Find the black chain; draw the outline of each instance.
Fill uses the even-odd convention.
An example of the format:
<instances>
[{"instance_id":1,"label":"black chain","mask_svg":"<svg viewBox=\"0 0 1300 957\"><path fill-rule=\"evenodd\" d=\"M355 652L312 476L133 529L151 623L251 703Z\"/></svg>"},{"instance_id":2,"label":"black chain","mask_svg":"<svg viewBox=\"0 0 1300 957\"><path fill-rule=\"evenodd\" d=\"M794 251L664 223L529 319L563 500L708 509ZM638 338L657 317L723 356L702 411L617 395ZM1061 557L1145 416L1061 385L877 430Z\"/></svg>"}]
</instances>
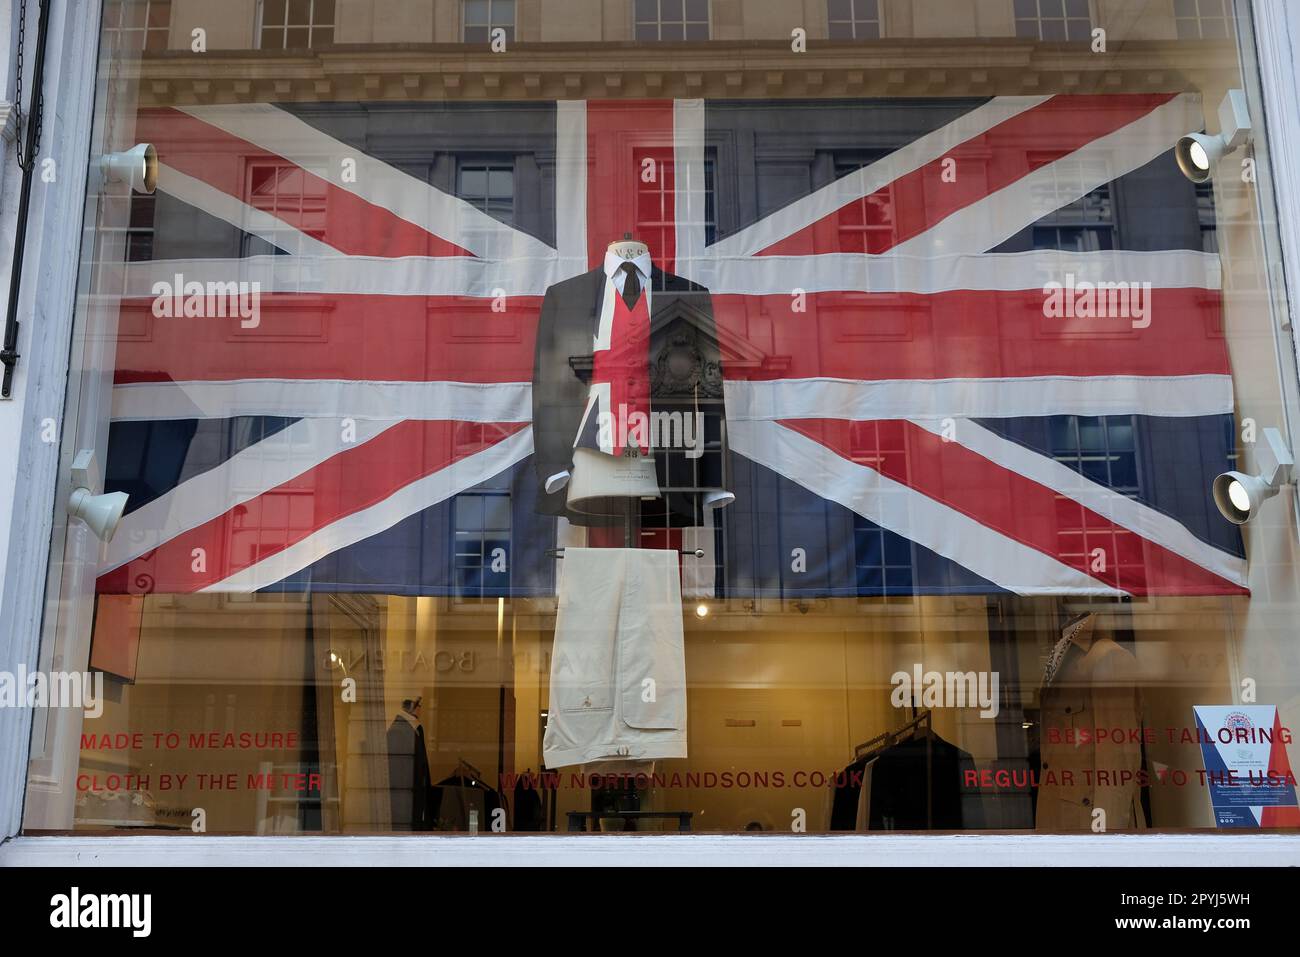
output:
<instances>
[{"instance_id":1,"label":"black chain","mask_svg":"<svg viewBox=\"0 0 1300 957\"><path fill-rule=\"evenodd\" d=\"M24 172L29 171L34 164L34 157L39 151L39 143L42 130L43 108L43 92L37 94L32 112L35 118L35 132L31 156L24 157L23 148L23 128L26 117L22 109L22 86L24 71L24 50L25 42L26 0L18 0L20 9L16 63L16 94L14 106L17 127L16 150L18 165Z\"/></svg>"},{"instance_id":2,"label":"black chain","mask_svg":"<svg viewBox=\"0 0 1300 957\"><path fill-rule=\"evenodd\" d=\"M22 86L24 71L24 53L26 0L18 0L20 8L16 62L17 69L16 76L16 92L14 108L17 132L16 137L17 158L19 167L25 170L22 148L22 127L23 123L22 102Z\"/></svg>"}]
</instances>

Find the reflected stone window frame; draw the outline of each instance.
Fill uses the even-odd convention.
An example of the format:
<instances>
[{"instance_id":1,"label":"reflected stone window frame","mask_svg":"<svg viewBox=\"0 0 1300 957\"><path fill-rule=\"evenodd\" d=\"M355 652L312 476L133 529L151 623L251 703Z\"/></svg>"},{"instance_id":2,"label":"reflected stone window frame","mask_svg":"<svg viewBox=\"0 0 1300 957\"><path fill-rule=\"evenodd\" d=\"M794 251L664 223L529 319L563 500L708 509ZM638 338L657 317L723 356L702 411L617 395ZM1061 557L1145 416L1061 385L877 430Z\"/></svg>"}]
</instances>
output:
<instances>
[{"instance_id":1,"label":"reflected stone window frame","mask_svg":"<svg viewBox=\"0 0 1300 957\"><path fill-rule=\"evenodd\" d=\"M828 38L832 40L851 40L880 39L883 33L882 26L883 21L880 0L827 0Z\"/></svg>"},{"instance_id":2,"label":"reflected stone window frame","mask_svg":"<svg viewBox=\"0 0 1300 957\"><path fill-rule=\"evenodd\" d=\"M258 50L292 50L313 49L334 44L337 0L258 0L255 36Z\"/></svg>"},{"instance_id":3,"label":"reflected stone window frame","mask_svg":"<svg viewBox=\"0 0 1300 957\"><path fill-rule=\"evenodd\" d=\"M461 0L462 25L461 36L464 43L489 43L492 38L492 30L499 28L505 31L506 42L513 42L515 38L517 5L515 0Z\"/></svg>"},{"instance_id":4,"label":"reflected stone window frame","mask_svg":"<svg viewBox=\"0 0 1300 957\"><path fill-rule=\"evenodd\" d=\"M1013 12L1017 38L1044 42L1087 42L1091 40L1091 32L1095 21L1091 0L1013 0Z\"/></svg>"},{"instance_id":5,"label":"reflected stone window frame","mask_svg":"<svg viewBox=\"0 0 1300 957\"><path fill-rule=\"evenodd\" d=\"M703 41L711 39L711 5L709 0L630 0L633 39L638 42L666 42Z\"/></svg>"},{"instance_id":6,"label":"reflected stone window frame","mask_svg":"<svg viewBox=\"0 0 1300 957\"><path fill-rule=\"evenodd\" d=\"M1174 14L1178 39L1225 40L1236 36L1232 0L1174 0Z\"/></svg>"},{"instance_id":7,"label":"reflected stone window frame","mask_svg":"<svg viewBox=\"0 0 1300 957\"><path fill-rule=\"evenodd\" d=\"M103 32L106 45L109 49L124 52L131 51L160 52L167 49L170 31L173 0L110 0L105 4L103 16Z\"/></svg>"}]
</instances>

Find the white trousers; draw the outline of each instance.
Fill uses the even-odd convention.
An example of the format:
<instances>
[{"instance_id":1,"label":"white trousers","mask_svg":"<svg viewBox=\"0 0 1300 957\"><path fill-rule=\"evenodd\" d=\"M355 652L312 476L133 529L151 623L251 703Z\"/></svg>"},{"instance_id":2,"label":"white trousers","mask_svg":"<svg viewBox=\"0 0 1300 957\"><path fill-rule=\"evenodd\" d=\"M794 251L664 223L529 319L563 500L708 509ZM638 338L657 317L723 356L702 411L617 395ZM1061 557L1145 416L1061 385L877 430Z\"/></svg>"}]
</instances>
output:
<instances>
[{"instance_id":1,"label":"white trousers","mask_svg":"<svg viewBox=\"0 0 1300 957\"><path fill-rule=\"evenodd\" d=\"M685 662L678 552L674 550L583 548L568 546L561 564L557 621L551 660L550 699L542 752L547 768L610 760L683 758L687 756Z\"/></svg>"}]
</instances>

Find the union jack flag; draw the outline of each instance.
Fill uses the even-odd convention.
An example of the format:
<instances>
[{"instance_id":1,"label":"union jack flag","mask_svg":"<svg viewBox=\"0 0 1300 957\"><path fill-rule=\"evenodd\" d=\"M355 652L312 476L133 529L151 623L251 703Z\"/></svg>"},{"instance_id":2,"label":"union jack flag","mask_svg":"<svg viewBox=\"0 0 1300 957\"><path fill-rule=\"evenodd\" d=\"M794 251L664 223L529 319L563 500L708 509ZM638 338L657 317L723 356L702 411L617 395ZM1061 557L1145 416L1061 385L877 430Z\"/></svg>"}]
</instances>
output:
<instances>
[{"instance_id":1,"label":"union jack flag","mask_svg":"<svg viewBox=\"0 0 1300 957\"><path fill-rule=\"evenodd\" d=\"M107 486L131 492L131 504L98 578L101 593L325 589L418 594L553 594L555 521L536 514L518 474L531 453L530 403L535 321L547 287L599 265L607 243L633 230L660 267L710 290L724 370L734 504L703 531L709 587L721 595L1056 594L1243 594L1247 575L1239 534L1217 514L1207 490L1234 453L1233 390L1225 344L1212 201L1179 175L1169 150L1181 135L1204 128L1199 98L1181 93L994 97L990 99L770 101L637 100L472 104L236 104L143 110L136 133L160 152L159 194L133 217L118 338ZM229 282L260 293L257 320L156 315L158 296L229 290ZM1082 304L1085 290L1122 290L1124 308L1054 312L1044 304L1053 282Z\"/></svg>"}]
</instances>

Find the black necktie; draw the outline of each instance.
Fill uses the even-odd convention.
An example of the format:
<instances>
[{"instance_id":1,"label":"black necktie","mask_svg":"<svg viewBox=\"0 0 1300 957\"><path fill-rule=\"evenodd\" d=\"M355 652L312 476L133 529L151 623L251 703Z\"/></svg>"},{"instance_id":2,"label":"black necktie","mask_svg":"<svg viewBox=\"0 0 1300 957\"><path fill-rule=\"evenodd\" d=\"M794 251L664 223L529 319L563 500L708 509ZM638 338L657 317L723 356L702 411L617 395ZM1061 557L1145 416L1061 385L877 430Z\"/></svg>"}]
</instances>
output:
<instances>
[{"instance_id":1,"label":"black necktie","mask_svg":"<svg viewBox=\"0 0 1300 957\"><path fill-rule=\"evenodd\" d=\"M619 267L625 272L625 281L623 286L622 295L625 303L629 309L633 309L640 296L641 287L638 270L632 262L625 262Z\"/></svg>"}]
</instances>

